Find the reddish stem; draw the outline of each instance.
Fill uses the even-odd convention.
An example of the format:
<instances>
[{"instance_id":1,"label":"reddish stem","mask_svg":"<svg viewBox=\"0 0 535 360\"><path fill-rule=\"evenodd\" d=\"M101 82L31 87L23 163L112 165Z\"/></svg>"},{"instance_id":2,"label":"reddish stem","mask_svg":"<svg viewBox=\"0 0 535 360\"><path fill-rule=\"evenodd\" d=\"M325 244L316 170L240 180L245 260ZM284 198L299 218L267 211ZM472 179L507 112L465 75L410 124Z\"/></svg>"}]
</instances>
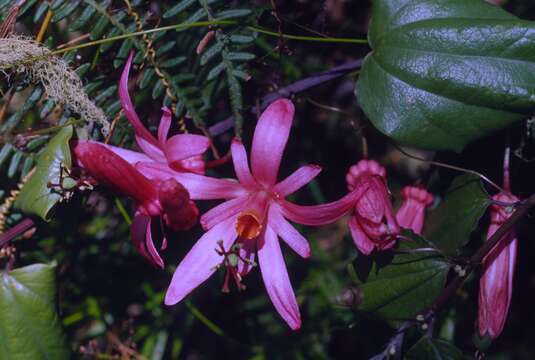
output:
<instances>
[{"instance_id":1,"label":"reddish stem","mask_svg":"<svg viewBox=\"0 0 535 360\"><path fill-rule=\"evenodd\" d=\"M31 228L35 226L35 224L33 220L29 218L26 218L8 230L4 233L0 235L0 248L1 248L8 244L12 240L19 235L23 233Z\"/></svg>"}]
</instances>

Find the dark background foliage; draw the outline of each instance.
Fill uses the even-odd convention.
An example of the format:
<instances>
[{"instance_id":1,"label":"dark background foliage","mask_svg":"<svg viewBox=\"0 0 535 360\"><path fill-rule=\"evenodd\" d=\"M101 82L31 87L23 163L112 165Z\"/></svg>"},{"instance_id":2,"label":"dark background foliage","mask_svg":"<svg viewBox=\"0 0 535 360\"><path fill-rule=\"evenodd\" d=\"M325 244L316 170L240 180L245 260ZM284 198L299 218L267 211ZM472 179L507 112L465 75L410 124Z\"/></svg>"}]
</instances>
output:
<instances>
[{"instance_id":1,"label":"dark background foliage","mask_svg":"<svg viewBox=\"0 0 535 360\"><path fill-rule=\"evenodd\" d=\"M387 322L359 311L359 291L351 276L357 253L344 222L317 228L299 228L312 244L313 256L308 260L301 259L284 246L284 254L303 317L303 328L292 333L276 313L267 296L258 271L253 271L245 280L247 291L222 294L223 272L217 273L183 302L170 308L163 305L163 296L175 266L202 233L199 225L192 232L170 234L170 246L162 255L168 265L164 271L154 269L137 254L130 243L129 228L116 203L121 200L129 211L132 205L101 187L90 193L79 193L59 206L51 223L38 222L35 232L15 242L17 253L15 267L56 260L58 264L59 313L75 358L116 359L123 346L148 359L366 359L379 352L394 332ZM159 65L167 61L174 65L164 69L171 82L171 93L179 99L174 113L180 117L187 115L188 129L198 132L256 103L267 93L312 74L364 56L370 48L353 44L302 42L257 34L239 26L223 28L227 34L250 36L245 44L225 43L230 53L255 54L223 66L223 72L210 79L210 71L226 61L222 52L202 63L194 51L206 28L165 32L154 44ZM419 182L428 184L433 192L443 192L456 174L449 170L437 170L420 161L408 159L372 127L358 107L353 90L357 72L295 96L296 117L280 174L281 178L305 163L316 163L325 168L318 179L292 199L304 204L335 200L345 194L345 175L348 168L362 157L362 134L367 138L370 157L381 161L388 169L390 187L396 198L402 185ZM369 1L299 1L251 1L216 2L211 5L216 13L236 9L251 9L247 14L235 14L239 20L289 34L365 38L371 8ZM36 155L25 147L16 146L17 134L62 123L72 115L37 94L33 103L27 104L35 90L20 76L1 83L3 93L13 86L20 88L2 121L2 146L9 148L0 152L1 175L0 182L4 199L31 167ZM503 334L490 348L488 359L531 359L534 352L535 322L535 268L531 260L534 249L532 215L519 227L520 248L510 316ZM535 137L524 123L469 145L461 154L437 153L435 159L487 174L491 179L501 183L501 164L507 139L516 153L512 161L512 184L514 192L523 198L533 194ZM79 71L89 94L111 119L119 110L116 87L124 60L132 46L137 47L139 64L145 45L140 38L85 49L65 55ZM436 336L452 342L468 354L474 354L474 324L477 308L477 272L435 321ZM70 13L66 9L70 2L52 1L55 16L63 10L67 17L53 19L44 42L52 48L89 32L92 40L121 33L98 12L82 24L83 13L92 6L81 0ZM135 92L134 102L142 119L155 129L162 103L171 103L148 60L142 69L134 70L140 87ZM185 11L165 16L173 6L163 1L132 1L146 28L183 22L203 8L197 2ZM35 37L49 3L28 1L18 20L15 31ZM130 32L137 29L123 1L105 1L98 4ZM506 0L504 7L521 18L535 19L535 7L530 0ZM133 147L131 127L122 118L111 142ZM243 139L249 147L256 114L243 111ZM465 251L469 254L478 247L489 221L484 217ZM227 153L233 130L216 137L215 143L220 153ZM231 166L227 164L209 172L220 177L232 176ZM409 331L406 348L418 340L421 330ZM7 226L17 223L22 215L12 211ZM244 71L246 80L226 72ZM434 155L412 149L407 151L427 157ZM201 212L214 204L202 203ZM77 24L76 32L68 31Z\"/></svg>"}]
</instances>

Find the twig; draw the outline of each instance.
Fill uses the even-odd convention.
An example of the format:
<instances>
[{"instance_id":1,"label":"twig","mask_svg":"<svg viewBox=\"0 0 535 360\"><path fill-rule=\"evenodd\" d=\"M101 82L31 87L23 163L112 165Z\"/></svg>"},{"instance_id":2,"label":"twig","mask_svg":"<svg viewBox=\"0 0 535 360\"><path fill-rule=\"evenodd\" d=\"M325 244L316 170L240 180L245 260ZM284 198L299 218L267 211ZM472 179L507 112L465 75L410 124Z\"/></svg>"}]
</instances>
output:
<instances>
[{"instance_id":1,"label":"twig","mask_svg":"<svg viewBox=\"0 0 535 360\"><path fill-rule=\"evenodd\" d=\"M364 59L362 58L346 64L338 66L328 70L297 81L285 87L279 89L264 96L260 102L260 109L263 110L271 103L278 99L288 97L312 88L329 81L343 76L361 67ZM212 136L217 136L232 128L234 125L234 117L230 116L224 120L210 127L209 131ZM246 110L254 114L256 110L256 106L251 106Z\"/></svg>"},{"instance_id":2,"label":"twig","mask_svg":"<svg viewBox=\"0 0 535 360\"><path fill-rule=\"evenodd\" d=\"M26 218L8 230L4 233L0 235L0 248L1 248L8 244L12 240L19 235L32 228L35 224L33 220L29 218Z\"/></svg>"},{"instance_id":3,"label":"twig","mask_svg":"<svg viewBox=\"0 0 535 360\"><path fill-rule=\"evenodd\" d=\"M53 16L53 11L49 8L47 12L44 20L41 26L37 36L36 38L36 42L41 43L42 43L43 40L46 32Z\"/></svg>"}]
</instances>

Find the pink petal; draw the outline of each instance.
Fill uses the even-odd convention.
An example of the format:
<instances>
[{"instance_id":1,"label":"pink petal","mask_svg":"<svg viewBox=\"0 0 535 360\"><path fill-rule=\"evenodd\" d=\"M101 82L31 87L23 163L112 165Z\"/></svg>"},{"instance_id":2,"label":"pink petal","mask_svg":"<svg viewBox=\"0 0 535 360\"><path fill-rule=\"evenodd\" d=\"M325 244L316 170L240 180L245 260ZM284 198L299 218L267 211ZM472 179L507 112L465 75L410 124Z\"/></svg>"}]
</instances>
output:
<instances>
[{"instance_id":1,"label":"pink petal","mask_svg":"<svg viewBox=\"0 0 535 360\"><path fill-rule=\"evenodd\" d=\"M161 146L163 146L167 140L169 129L170 129L172 116L170 111L167 107L163 107L162 110L162 115L159 126L158 131L158 140Z\"/></svg>"},{"instance_id":2,"label":"pink petal","mask_svg":"<svg viewBox=\"0 0 535 360\"><path fill-rule=\"evenodd\" d=\"M261 183L265 185L273 185L276 183L278 172L284 149L286 145L291 127L294 113L294 107L291 101L286 99L280 99L270 104L261 115L256 127L254 134L251 155L252 172L255 178Z\"/></svg>"},{"instance_id":3,"label":"pink petal","mask_svg":"<svg viewBox=\"0 0 535 360\"><path fill-rule=\"evenodd\" d=\"M282 211L284 217L294 222L305 225L310 225L314 226L328 224L334 222L344 216L347 212L351 210L360 197L367 191L368 187L364 186L354 190L339 200L329 203L310 206L303 206L295 204L285 200L281 201Z\"/></svg>"},{"instance_id":4,"label":"pink petal","mask_svg":"<svg viewBox=\"0 0 535 360\"><path fill-rule=\"evenodd\" d=\"M124 111L127 118L134 128L136 134L147 142L157 147L159 146L157 141L144 126L140 120L135 110L128 92L128 81L129 73L132 63L134 53L131 52L127 61L124 69L122 73L119 85L119 95L122 107ZM140 144L139 144L142 148L144 147Z\"/></svg>"},{"instance_id":5,"label":"pink petal","mask_svg":"<svg viewBox=\"0 0 535 360\"><path fill-rule=\"evenodd\" d=\"M398 224L403 228L410 229L416 234L421 234L423 229L424 224L425 212L425 205L422 204L408 198L401 206L398 210L396 214L396 219Z\"/></svg>"},{"instance_id":6,"label":"pink petal","mask_svg":"<svg viewBox=\"0 0 535 360\"><path fill-rule=\"evenodd\" d=\"M218 242L222 239L225 251L228 251L234 242L237 236L233 223L237 219L233 217L215 226L200 238L180 263L175 271L165 297L165 305L173 305L179 302L193 290L212 275L221 263L223 259L216 251L219 247Z\"/></svg>"},{"instance_id":7,"label":"pink petal","mask_svg":"<svg viewBox=\"0 0 535 360\"><path fill-rule=\"evenodd\" d=\"M242 142L237 139L232 140L231 150L233 163L236 175L240 183L249 188L256 186L256 182L251 173L249 169L248 161L246 151L244 146Z\"/></svg>"},{"instance_id":8,"label":"pink petal","mask_svg":"<svg viewBox=\"0 0 535 360\"><path fill-rule=\"evenodd\" d=\"M180 161L202 154L207 150L210 144L210 140L205 136L190 134L180 134L171 137L167 141L164 148L165 155L170 167L178 166L180 169Z\"/></svg>"},{"instance_id":9,"label":"pink petal","mask_svg":"<svg viewBox=\"0 0 535 360\"><path fill-rule=\"evenodd\" d=\"M242 185L236 181L224 179L217 179L196 174L178 172L171 169L166 165L152 162L140 163L136 164L136 168L148 178L161 180L173 178L184 186L188 191L192 200L228 199L244 195L246 192Z\"/></svg>"},{"instance_id":10,"label":"pink petal","mask_svg":"<svg viewBox=\"0 0 535 360\"><path fill-rule=\"evenodd\" d=\"M279 205L273 204L270 208L268 222L269 220L269 225L277 234L280 237L299 255L304 258L309 258L311 254L310 246L307 240L287 221L283 217Z\"/></svg>"},{"instance_id":11,"label":"pink petal","mask_svg":"<svg viewBox=\"0 0 535 360\"><path fill-rule=\"evenodd\" d=\"M357 247L363 254L368 255L372 253L375 247L375 243L369 239L365 233L360 227L356 220L355 216L351 216L348 223L352 237Z\"/></svg>"},{"instance_id":12,"label":"pink petal","mask_svg":"<svg viewBox=\"0 0 535 360\"><path fill-rule=\"evenodd\" d=\"M305 165L300 168L285 179L277 184L275 186L273 190L277 193L282 197L285 197L293 193L314 179L322 170L320 166L316 165Z\"/></svg>"},{"instance_id":13,"label":"pink petal","mask_svg":"<svg viewBox=\"0 0 535 360\"><path fill-rule=\"evenodd\" d=\"M200 220L201 224L205 230L212 228L213 226L238 213L248 204L249 195L245 195L227 201L209 210L209 211L202 215Z\"/></svg>"},{"instance_id":14,"label":"pink petal","mask_svg":"<svg viewBox=\"0 0 535 360\"><path fill-rule=\"evenodd\" d=\"M299 309L290 281L277 236L271 228L267 226L259 245L258 254L259 265L264 283L269 296L273 304L281 316L293 330L298 330L301 326L301 322Z\"/></svg>"},{"instance_id":15,"label":"pink petal","mask_svg":"<svg viewBox=\"0 0 535 360\"><path fill-rule=\"evenodd\" d=\"M201 175L205 175L205 170L206 164L203 155L197 155L181 161L178 168L175 163L174 170L179 171L186 172L190 172Z\"/></svg>"},{"instance_id":16,"label":"pink petal","mask_svg":"<svg viewBox=\"0 0 535 360\"><path fill-rule=\"evenodd\" d=\"M151 231L151 217L138 212L134 217L131 227L131 235L134 246L142 256L143 256L154 265L163 269L164 267L164 263L154 246Z\"/></svg>"},{"instance_id":17,"label":"pink petal","mask_svg":"<svg viewBox=\"0 0 535 360\"><path fill-rule=\"evenodd\" d=\"M140 173L135 167L119 156L104 146L94 142L82 142L75 144L73 151L85 170L98 181L107 185L132 198L145 209L148 214L153 215L159 215L160 209L158 202L158 194L152 182Z\"/></svg>"}]
</instances>

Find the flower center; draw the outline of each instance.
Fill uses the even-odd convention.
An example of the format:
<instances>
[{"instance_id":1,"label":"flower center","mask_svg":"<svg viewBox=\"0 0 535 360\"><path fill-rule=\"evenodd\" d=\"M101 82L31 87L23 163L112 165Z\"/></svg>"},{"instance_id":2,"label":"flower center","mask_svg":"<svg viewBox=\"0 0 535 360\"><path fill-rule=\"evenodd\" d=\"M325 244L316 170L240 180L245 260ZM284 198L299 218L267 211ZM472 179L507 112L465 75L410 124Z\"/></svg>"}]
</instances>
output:
<instances>
[{"instance_id":1,"label":"flower center","mask_svg":"<svg viewBox=\"0 0 535 360\"><path fill-rule=\"evenodd\" d=\"M240 214L237 219L236 226L236 231L239 237L245 239L250 240L255 239L259 235L263 228L260 217L253 211L247 211Z\"/></svg>"}]
</instances>

